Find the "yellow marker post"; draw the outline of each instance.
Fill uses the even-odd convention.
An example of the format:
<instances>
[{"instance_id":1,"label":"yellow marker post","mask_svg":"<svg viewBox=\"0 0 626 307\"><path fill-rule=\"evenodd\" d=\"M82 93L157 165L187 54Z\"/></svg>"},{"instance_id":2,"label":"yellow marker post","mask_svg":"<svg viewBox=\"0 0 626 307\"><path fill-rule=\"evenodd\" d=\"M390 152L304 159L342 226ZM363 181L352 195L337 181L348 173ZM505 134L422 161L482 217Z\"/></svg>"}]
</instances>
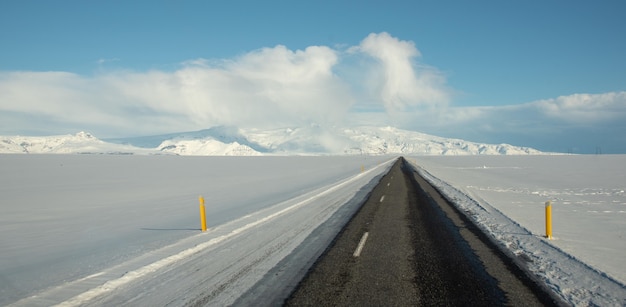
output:
<instances>
[{"instance_id":1,"label":"yellow marker post","mask_svg":"<svg viewBox=\"0 0 626 307\"><path fill-rule=\"evenodd\" d=\"M546 237L550 240L552 240L552 203L550 200L545 203L545 213L546 233Z\"/></svg>"},{"instance_id":2,"label":"yellow marker post","mask_svg":"<svg viewBox=\"0 0 626 307\"><path fill-rule=\"evenodd\" d=\"M199 198L200 206L200 210L201 228L202 232L206 231L207 229L206 221L205 202L203 197L201 195Z\"/></svg>"}]
</instances>

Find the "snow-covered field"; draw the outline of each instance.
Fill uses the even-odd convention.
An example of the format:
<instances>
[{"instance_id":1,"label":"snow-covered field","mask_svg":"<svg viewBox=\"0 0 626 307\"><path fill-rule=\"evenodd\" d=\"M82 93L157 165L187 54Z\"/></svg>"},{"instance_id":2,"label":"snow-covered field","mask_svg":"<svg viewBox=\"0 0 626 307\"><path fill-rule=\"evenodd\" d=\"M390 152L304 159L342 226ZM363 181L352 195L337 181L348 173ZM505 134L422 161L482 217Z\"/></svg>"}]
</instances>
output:
<instances>
[{"instance_id":1,"label":"snow-covered field","mask_svg":"<svg viewBox=\"0 0 626 307\"><path fill-rule=\"evenodd\" d=\"M145 293L142 302L163 302L158 286L150 284L168 276L191 279L188 283L180 282L181 291L196 282L193 276L204 275L205 289L211 283L222 291L213 297L216 303L225 304L234 300L233 293L242 293L294 248L316 227L389 166L389 157L346 156L340 157L213 157L86 155L0 155L0 305L48 305L52 302L78 303L115 290L130 295ZM626 305L626 266L622 260L626 258L626 155L555 156L465 156L461 157L419 156L409 158L452 200L550 287L573 305ZM553 200L554 241L544 239L544 203ZM199 232L198 195L206 198L209 232ZM207 262L195 268L186 258L197 254ZM215 273L192 274L219 265L229 268ZM263 267L238 267L250 260L261 263ZM179 263L186 265L180 276L172 268ZM166 267L171 270L157 278L149 277ZM138 277L149 280L139 286L131 286ZM115 304L110 297L99 305Z\"/></svg>"},{"instance_id":2,"label":"snow-covered field","mask_svg":"<svg viewBox=\"0 0 626 307\"><path fill-rule=\"evenodd\" d=\"M489 233L527 264L530 269L567 300L575 305L626 306L626 170L626 155L559 155L555 156L475 156L453 157L420 156L411 158L444 193L478 222ZM545 203L552 200L553 230L554 240L545 240Z\"/></svg>"},{"instance_id":3,"label":"snow-covered field","mask_svg":"<svg viewBox=\"0 0 626 307\"><path fill-rule=\"evenodd\" d=\"M26 298L22 305L46 305L51 302L62 302L73 297L68 295L77 283L85 291L107 281L102 278L120 278L109 269L148 255L154 259L154 251L187 240L176 252L167 251L172 256L190 246L197 246L217 238L224 238L223 230L234 226L228 241L242 242L231 238L244 229L256 233L259 221L273 217L268 223L277 223L275 214L286 208L309 208L308 218L334 203L322 197L330 189L347 180L336 192L346 201L375 176L386 170L378 164L391 159L383 157L193 157L167 156L71 155L0 155L0 296L0 306ZM199 195L203 195L207 204L208 233L200 234ZM300 227L303 221L295 219L284 227L293 229ZM139 266L122 266L120 275L129 276L123 272L138 270ZM37 301L38 297L49 297L49 301ZM305 201L297 199L310 194ZM67 284L69 289L57 290ZM150 265L144 261L140 265Z\"/></svg>"}]
</instances>

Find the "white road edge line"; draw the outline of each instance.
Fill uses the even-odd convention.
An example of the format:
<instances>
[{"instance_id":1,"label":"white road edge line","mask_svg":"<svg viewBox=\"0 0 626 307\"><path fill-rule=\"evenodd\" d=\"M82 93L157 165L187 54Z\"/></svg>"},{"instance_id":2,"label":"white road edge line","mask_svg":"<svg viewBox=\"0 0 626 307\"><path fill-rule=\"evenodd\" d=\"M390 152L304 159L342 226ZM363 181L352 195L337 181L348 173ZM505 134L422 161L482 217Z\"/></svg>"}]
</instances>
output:
<instances>
[{"instance_id":1,"label":"white road edge line","mask_svg":"<svg viewBox=\"0 0 626 307\"><path fill-rule=\"evenodd\" d=\"M388 161L378 165L371 169L357 175L350 177L320 193L286 208L242 227L234 230L227 234L220 236L171 256L162 259L150 264L126 273L122 277L108 281L101 285L73 297L54 306L75 306L85 304L92 299L105 293L110 292L121 286L129 283L137 279L190 256L197 253L206 248L221 242L258 225L273 219L285 213L312 201L313 200L334 191L364 175L377 169L382 166L387 164ZM96 276L103 274L104 272L93 274Z\"/></svg>"},{"instance_id":2,"label":"white road edge line","mask_svg":"<svg viewBox=\"0 0 626 307\"><path fill-rule=\"evenodd\" d=\"M353 254L354 257L359 257L361 253L366 241L368 237L368 232L365 232L362 237L356 249Z\"/></svg>"}]
</instances>

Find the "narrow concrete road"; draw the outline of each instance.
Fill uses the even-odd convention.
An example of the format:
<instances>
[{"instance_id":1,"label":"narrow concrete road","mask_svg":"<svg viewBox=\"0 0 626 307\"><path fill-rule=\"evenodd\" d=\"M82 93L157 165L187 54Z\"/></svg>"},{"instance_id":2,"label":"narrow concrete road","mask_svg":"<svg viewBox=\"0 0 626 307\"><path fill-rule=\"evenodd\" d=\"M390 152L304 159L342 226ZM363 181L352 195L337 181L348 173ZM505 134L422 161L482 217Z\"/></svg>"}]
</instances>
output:
<instances>
[{"instance_id":1,"label":"narrow concrete road","mask_svg":"<svg viewBox=\"0 0 626 307\"><path fill-rule=\"evenodd\" d=\"M288 306L348 306L396 306L441 305L490 306L498 305L531 306L553 305L557 304L521 273L470 224L440 197L438 193L406 165L401 157L373 191L367 201L314 266L285 303Z\"/></svg>"}]
</instances>

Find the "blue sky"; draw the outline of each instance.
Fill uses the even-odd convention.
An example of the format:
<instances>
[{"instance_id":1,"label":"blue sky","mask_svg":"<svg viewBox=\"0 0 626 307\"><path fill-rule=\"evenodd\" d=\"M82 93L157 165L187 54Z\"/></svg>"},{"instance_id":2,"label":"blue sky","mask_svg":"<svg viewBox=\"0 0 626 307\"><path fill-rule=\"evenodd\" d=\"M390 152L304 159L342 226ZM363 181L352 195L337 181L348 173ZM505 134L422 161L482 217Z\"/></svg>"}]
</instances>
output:
<instances>
[{"instance_id":1,"label":"blue sky","mask_svg":"<svg viewBox=\"0 0 626 307\"><path fill-rule=\"evenodd\" d=\"M100 138L130 136L202 129L217 125L272 127L317 124L330 126L389 125L436 135L492 143L507 143L550 151L586 153L626 153L626 39L621 38L626 32L626 1L325 1L308 2L275 1L1 1L0 8L0 134L60 134L88 130Z\"/></svg>"}]
</instances>

